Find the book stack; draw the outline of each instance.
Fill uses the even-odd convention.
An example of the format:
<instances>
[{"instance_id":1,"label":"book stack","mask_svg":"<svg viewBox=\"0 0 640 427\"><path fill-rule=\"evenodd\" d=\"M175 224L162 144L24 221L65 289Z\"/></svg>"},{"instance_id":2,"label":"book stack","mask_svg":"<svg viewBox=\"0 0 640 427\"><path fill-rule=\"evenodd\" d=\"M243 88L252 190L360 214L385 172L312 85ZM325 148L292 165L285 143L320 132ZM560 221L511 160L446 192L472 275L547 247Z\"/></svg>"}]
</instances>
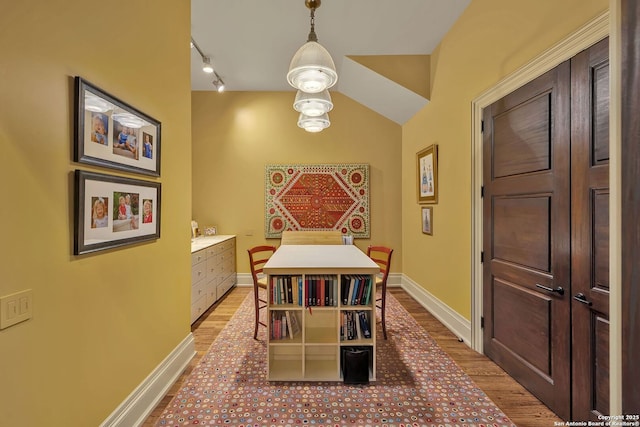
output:
<instances>
[{"instance_id":1,"label":"book stack","mask_svg":"<svg viewBox=\"0 0 640 427\"><path fill-rule=\"evenodd\" d=\"M300 334L301 331L300 322L296 313L288 310L286 311L276 311L272 312L271 320L270 335L270 340L292 339Z\"/></svg>"},{"instance_id":2,"label":"book stack","mask_svg":"<svg viewBox=\"0 0 640 427\"><path fill-rule=\"evenodd\" d=\"M306 297L305 306L337 306L336 296L337 294L337 276L333 275L309 275L305 277L305 293Z\"/></svg>"},{"instance_id":3,"label":"book stack","mask_svg":"<svg viewBox=\"0 0 640 427\"><path fill-rule=\"evenodd\" d=\"M272 283L270 288L271 290L270 300L272 304L295 304L301 306L302 304L302 276L271 276Z\"/></svg>"},{"instance_id":4,"label":"book stack","mask_svg":"<svg viewBox=\"0 0 640 427\"><path fill-rule=\"evenodd\" d=\"M362 311L341 311L340 338L342 341L347 340L352 340L371 339L371 332L368 312Z\"/></svg>"},{"instance_id":5,"label":"book stack","mask_svg":"<svg viewBox=\"0 0 640 427\"><path fill-rule=\"evenodd\" d=\"M341 299L343 305L368 305L371 297L373 284L371 276L355 275L347 275L342 276L341 291Z\"/></svg>"}]
</instances>

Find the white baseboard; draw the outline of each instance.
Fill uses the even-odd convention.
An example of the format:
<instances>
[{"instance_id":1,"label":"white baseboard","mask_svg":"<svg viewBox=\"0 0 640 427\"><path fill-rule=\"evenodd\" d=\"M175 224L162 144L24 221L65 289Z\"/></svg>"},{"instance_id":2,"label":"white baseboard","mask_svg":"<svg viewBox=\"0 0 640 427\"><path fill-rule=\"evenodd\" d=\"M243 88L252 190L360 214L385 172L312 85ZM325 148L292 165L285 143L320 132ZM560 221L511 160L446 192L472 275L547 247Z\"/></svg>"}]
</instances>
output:
<instances>
[{"instance_id":1,"label":"white baseboard","mask_svg":"<svg viewBox=\"0 0 640 427\"><path fill-rule=\"evenodd\" d=\"M122 403L103 422L99 427L127 427L138 426L142 424L182 373L196 353L193 335L190 333Z\"/></svg>"},{"instance_id":2,"label":"white baseboard","mask_svg":"<svg viewBox=\"0 0 640 427\"><path fill-rule=\"evenodd\" d=\"M241 287L244 286L253 286L253 281L251 273L237 273L236 276L236 281L237 279L236 285Z\"/></svg>"},{"instance_id":3,"label":"white baseboard","mask_svg":"<svg viewBox=\"0 0 640 427\"><path fill-rule=\"evenodd\" d=\"M468 346L471 347L471 322L460 315L440 300L427 291L405 275L402 275L401 283L401 287L443 324Z\"/></svg>"}]
</instances>

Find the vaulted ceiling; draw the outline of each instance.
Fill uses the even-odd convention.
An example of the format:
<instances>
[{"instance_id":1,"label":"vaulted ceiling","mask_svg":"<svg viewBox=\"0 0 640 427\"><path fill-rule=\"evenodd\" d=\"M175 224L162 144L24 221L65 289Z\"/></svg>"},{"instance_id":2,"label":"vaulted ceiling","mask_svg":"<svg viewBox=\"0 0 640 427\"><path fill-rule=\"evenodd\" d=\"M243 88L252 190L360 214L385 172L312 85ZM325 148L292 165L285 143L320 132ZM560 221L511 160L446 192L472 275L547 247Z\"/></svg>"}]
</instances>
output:
<instances>
[{"instance_id":1,"label":"vaulted ceiling","mask_svg":"<svg viewBox=\"0 0 640 427\"><path fill-rule=\"evenodd\" d=\"M330 91L344 94L399 124L403 124L428 102L429 56L471 0L324 0L315 13L315 30L319 42L330 52L338 72L338 83ZM306 42L310 27L310 11L302 0L192 0L192 36L203 53L210 57L217 74L224 79L227 91L291 91L293 97L294 89L288 85L286 78L290 60L299 47ZM191 61L192 91L215 91L212 74L203 73L201 55L192 48ZM407 80L398 69L419 74L419 78ZM407 84L408 80L423 81L423 85ZM394 68L386 65L392 63L400 65Z\"/></svg>"}]
</instances>

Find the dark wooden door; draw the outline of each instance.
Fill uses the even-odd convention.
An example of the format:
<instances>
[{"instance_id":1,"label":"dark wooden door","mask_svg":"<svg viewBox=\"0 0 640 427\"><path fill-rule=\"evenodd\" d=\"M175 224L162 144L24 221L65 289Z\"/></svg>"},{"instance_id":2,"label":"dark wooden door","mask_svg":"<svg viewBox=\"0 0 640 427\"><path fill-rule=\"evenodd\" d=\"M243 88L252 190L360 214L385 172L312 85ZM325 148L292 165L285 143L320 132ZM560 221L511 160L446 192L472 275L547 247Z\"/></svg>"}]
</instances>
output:
<instances>
[{"instance_id":1,"label":"dark wooden door","mask_svg":"<svg viewBox=\"0 0 640 427\"><path fill-rule=\"evenodd\" d=\"M621 289L622 303L621 311L622 333L622 414L640 414L640 365L637 360L640 353L640 261L640 221L640 184L640 119L640 63L640 3L636 0L621 0L621 56L622 66L621 87L624 88L621 98L621 150L623 154L621 161L621 224L622 232L621 245Z\"/></svg>"},{"instance_id":2,"label":"dark wooden door","mask_svg":"<svg viewBox=\"0 0 640 427\"><path fill-rule=\"evenodd\" d=\"M581 420L594 419L609 412L609 82L608 39L605 39L484 110L484 254L483 298L485 323L484 336L485 353L501 366L562 418Z\"/></svg>"},{"instance_id":3,"label":"dark wooden door","mask_svg":"<svg viewBox=\"0 0 640 427\"><path fill-rule=\"evenodd\" d=\"M484 253L483 288L484 344L485 353L561 417L567 420L570 416L571 401L570 294L570 146L570 65L567 61L488 107L484 111L483 161L484 167L483 245Z\"/></svg>"},{"instance_id":4,"label":"dark wooden door","mask_svg":"<svg viewBox=\"0 0 640 427\"><path fill-rule=\"evenodd\" d=\"M572 98L571 107L571 151L572 267L571 273L573 374L572 379L573 401L573 420L598 420L598 415L609 414L609 77L608 38L572 58L571 65Z\"/></svg>"}]
</instances>

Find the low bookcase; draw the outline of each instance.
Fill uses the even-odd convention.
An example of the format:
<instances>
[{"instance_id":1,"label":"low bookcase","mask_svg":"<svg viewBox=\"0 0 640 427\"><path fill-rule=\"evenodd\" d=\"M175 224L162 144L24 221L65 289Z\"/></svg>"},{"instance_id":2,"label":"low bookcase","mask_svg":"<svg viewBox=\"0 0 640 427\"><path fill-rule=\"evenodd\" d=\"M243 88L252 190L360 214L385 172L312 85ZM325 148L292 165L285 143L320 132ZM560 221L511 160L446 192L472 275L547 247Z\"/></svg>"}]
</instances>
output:
<instances>
[{"instance_id":1,"label":"low bookcase","mask_svg":"<svg viewBox=\"0 0 640 427\"><path fill-rule=\"evenodd\" d=\"M356 348L368 351L368 356L363 363L367 363L368 381L376 381L375 353L376 345L375 288L375 276L379 270L378 266L354 245L282 245L263 268L268 277L267 336L267 380L272 381L344 381L343 348Z\"/></svg>"}]
</instances>

